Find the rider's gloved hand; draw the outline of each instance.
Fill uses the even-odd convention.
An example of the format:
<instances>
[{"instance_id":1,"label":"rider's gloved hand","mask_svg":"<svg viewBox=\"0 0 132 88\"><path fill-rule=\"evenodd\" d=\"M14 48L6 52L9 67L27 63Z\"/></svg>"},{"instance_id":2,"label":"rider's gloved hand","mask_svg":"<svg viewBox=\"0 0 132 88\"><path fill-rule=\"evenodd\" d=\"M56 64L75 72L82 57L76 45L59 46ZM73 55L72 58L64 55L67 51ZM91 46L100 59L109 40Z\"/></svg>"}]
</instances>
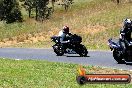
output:
<instances>
[{"instance_id":1,"label":"rider's gloved hand","mask_svg":"<svg viewBox=\"0 0 132 88\"><path fill-rule=\"evenodd\" d=\"M69 43L71 41L69 40L66 42Z\"/></svg>"}]
</instances>

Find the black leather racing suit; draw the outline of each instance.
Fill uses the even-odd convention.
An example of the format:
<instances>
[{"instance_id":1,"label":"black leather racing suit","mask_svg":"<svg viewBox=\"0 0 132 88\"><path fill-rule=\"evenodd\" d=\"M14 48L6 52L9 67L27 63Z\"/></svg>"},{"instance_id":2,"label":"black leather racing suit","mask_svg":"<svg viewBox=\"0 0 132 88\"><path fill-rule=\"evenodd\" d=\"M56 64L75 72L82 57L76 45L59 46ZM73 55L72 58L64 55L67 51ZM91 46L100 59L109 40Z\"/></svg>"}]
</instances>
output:
<instances>
[{"instance_id":1,"label":"black leather racing suit","mask_svg":"<svg viewBox=\"0 0 132 88\"><path fill-rule=\"evenodd\" d=\"M120 38L119 42L122 47L126 48L128 45L128 44L131 40L131 38L132 28L122 28L120 31ZM123 45L123 43L124 43L124 44Z\"/></svg>"}]
</instances>

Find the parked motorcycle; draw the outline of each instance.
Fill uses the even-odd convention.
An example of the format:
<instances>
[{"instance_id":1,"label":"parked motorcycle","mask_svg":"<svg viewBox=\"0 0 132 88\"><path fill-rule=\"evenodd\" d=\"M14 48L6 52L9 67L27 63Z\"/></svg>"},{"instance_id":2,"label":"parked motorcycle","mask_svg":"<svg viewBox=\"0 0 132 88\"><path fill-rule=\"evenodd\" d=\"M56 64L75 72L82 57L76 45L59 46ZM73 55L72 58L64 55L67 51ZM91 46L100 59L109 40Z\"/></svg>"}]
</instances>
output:
<instances>
[{"instance_id":1,"label":"parked motorcycle","mask_svg":"<svg viewBox=\"0 0 132 88\"><path fill-rule=\"evenodd\" d=\"M119 44L119 40L118 42L115 42L111 39L109 39L108 42L109 48L110 46L111 51L113 51L113 56L116 61L120 64L132 62L132 41L128 42L123 43L126 45L123 45L126 47L123 47L123 46L120 42Z\"/></svg>"},{"instance_id":2,"label":"parked motorcycle","mask_svg":"<svg viewBox=\"0 0 132 88\"><path fill-rule=\"evenodd\" d=\"M82 57L83 57L87 56L88 52L85 46L81 44L82 40L83 39L79 36L75 34L70 34L69 36L68 34L68 38L67 36L65 40L69 40L69 42L65 43L61 43L60 41L60 37L59 36L55 36L51 37L52 41L55 42L55 45L52 46L54 50L54 52L58 55L56 56L61 56L65 54L78 54Z\"/></svg>"}]
</instances>

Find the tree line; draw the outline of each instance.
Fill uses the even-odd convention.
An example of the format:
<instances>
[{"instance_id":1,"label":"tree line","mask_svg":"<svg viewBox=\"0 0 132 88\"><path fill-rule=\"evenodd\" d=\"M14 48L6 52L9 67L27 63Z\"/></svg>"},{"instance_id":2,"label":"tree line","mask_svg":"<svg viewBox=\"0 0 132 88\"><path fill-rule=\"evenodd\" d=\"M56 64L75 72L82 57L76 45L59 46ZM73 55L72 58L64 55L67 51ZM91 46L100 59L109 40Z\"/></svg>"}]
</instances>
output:
<instances>
[{"instance_id":1,"label":"tree line","mask_svg":"<svg viewBox=\"0 0 132 88\"><path fill-rule=\"evenodd\" d=\"M0 0L0 19L1 21L4 20L8 23L11 23L17 21L22 22L22 16L21 12L19 8L19 3L15 0Z\"/></svg>"},{"instance_id":2,"label":"tree line","mask_svg":"<svg viewBox=\"0 0 132 88\"><path fill-rule=\"evenodd\" d=\"M22 14L21 12L19 3L23 2L21 3L23 3L22 6L28 11L29 17L30 19L31 15L31 13L34 9L35 11L35 19L41 21L45 20L43 19L48 19L50 17L54 10L54 3L58 1L59 0L0 0L0 20L3 21L3 20L7 22L6 23L18 22L22 22L23 20ZM68 4L66 4L70 2L70 3L74 0L62 0L63 2L67 2L65 5L66 11L68 7ZM49 4L50 1L52 3L52 7L49 8L47 5Z\"/></svg>"},{"instance_id":3,"label":"tree line","mask_svg":"<svg viewBox=\"0 0 132 88\"><path fill-rule=\"evenodd\" d=\"M28 11L29 17L31 17L31 13L34 9L35 11L35 19L41 21L45 20L43 19L48 19L53 12L54 10L54 3L59 0L0 0L0 20L3 21L3 20L7 22L6 23L18 22L22 22L23 20L22 14L21 12L19 3L21 2L25 2L21 5ZM62 5L65 6L65 10L69 9L68 8L68 5L71 4L72 4L73 0L63 0L61 1L66 2ZM118 5L121 1L122 0L110 0L115 2L116 1ZM52 7L49 8L47 5L49 4L50 1L52 3ZM132 0L128 0L130 1Z\"/></svg>"},{"instance_id":4,"label":"tree line","mask_svg":"<svg viewBox=\"0 0 132 88\"><path fill-rule=\"evenodd\" d=\"M3 20L7 22L8 23L17 22L21 22L23 21L22 14L20 8L19 1L17 0L0 0L0 18L1 22ZM31 12L33 8L35 8L36 16L36 20L44 20L42 19L48 18L48 17L50 14L50 9L52 8L48 8L47 5L49 2L49 0L20 0L21 2L25 1L24 2L23 6L27 9L29 13L29 17L31 16Z\"/></svg>"}]
</instances>

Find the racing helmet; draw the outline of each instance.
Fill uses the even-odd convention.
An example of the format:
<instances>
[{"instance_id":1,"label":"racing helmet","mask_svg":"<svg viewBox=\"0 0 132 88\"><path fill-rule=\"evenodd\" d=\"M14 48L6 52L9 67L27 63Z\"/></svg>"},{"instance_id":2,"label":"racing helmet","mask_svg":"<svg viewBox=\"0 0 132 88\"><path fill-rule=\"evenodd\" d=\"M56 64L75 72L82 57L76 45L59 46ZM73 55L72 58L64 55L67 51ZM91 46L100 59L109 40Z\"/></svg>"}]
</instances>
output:
<instances>
[{"instance_id":1,"label":"racing helmet","mask_svg":"<svg viewBox=\"0 0 132 88\"><path fill-rule=\"evenodd\" d=\"M69 27L68 26L64 26L63 29L64 34L65 33L69 33Z\"/></svg>"},{"instance_id":2,"label":"racing helmet","mask_svg":"<svg viewBox=\"0 0 132 88\"><path fill-rule=\"evenodd\" d=\"M124 27L127 28L131 28L132 27L132 23L131 19L125 19L124 22Z\"/></svg>"}]
</instances>

